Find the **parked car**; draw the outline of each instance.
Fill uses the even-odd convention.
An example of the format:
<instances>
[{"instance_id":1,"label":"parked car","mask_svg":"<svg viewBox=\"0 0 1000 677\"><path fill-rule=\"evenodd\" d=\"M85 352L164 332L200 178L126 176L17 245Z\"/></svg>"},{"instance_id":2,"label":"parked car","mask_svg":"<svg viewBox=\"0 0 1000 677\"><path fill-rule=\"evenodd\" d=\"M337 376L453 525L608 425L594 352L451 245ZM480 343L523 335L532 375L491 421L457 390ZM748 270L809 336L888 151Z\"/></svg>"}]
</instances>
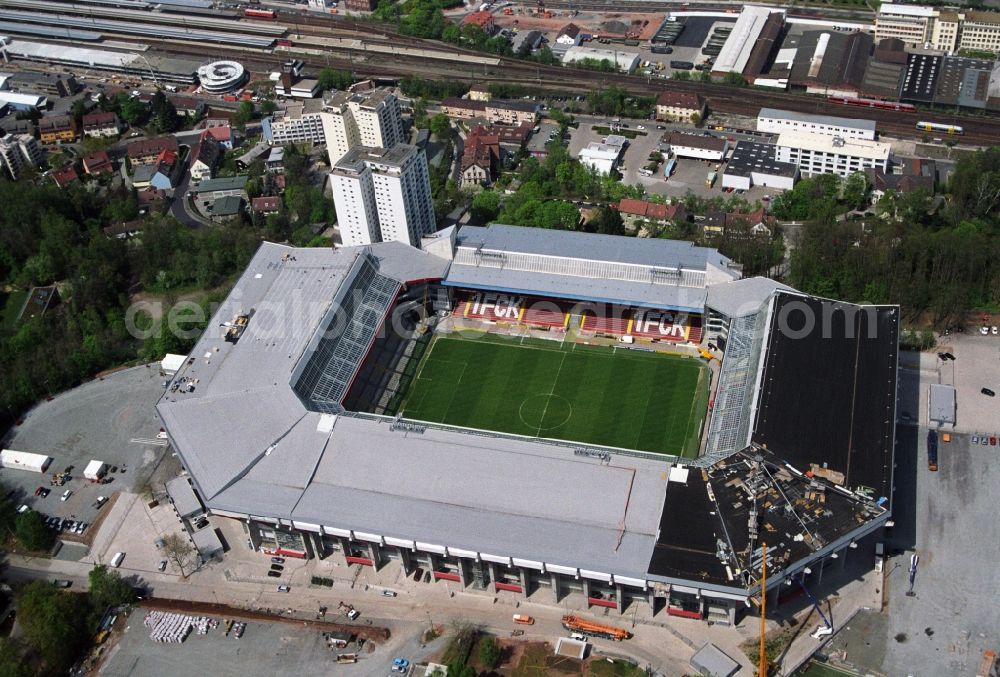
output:
<instances>
[{"instance_id":1,"label":"parked car","mask_svg":"<svg viewBox=\"0 0 1000 677\"><path fill-rule=\"evenodd\" d=\"M165 559L161 560L158 566L158 571L163 572L164 572L167 566L167 561L168 560Z\"/></svg>"},{"instance_id":2,"label":"parked car","mask_svg":"<svg viewBox=\"0 0 1000 677\"><path fill-rule=\"evenodd\" d=\"M57 587L64 588L68 588L72 586L72 581L64 579L55 579L51 582Z\"/></svg>"},{"instance_id":3,"label":"parked car","mask_svg":"<svg viewBox=\"0 0 1000 677\"><path fill-rule=\"evenodd\" d=\"M383 595L381 596L392 597L396 597L397 595L398 594L394 591L390 590L383 590L381 594Z\"/></svg>"},{"instance_id":4,"label":"parked car","mask_svg":"<svg viewBox=\"0 0 1000 677\"><path fill-rule=\"evenodd\" d=\"M45 487L41 487L40 497L45 498L51 493L50 489Z\"/></svg>"},{"instance_id":5,"label":"parked car","mask_svg":"<svg viewBox=\"0 0 1000 677\"><path fill-rule=\"evenodd\" d=\"M354 620L358 618L360 614L360 612L353 608L348 611L347 616L350 620Z\"/></svg>"},{"instance_id":6,"label":"parked car","mask_svg":"<svg viewBox=\"0 0 1000 677\"><path fill-rule=\"evenodd\" d=\"M275 572L279 572L283 571L283 566L279 564L271 564L270 570Z\"/></svg>"},{"instance_id":7,"label":"parked car","mask_svg":"<svg viewBox=\"0 0 1000 677\"><path fill-rule=\"evenodd\" d=\"M267 575L270 577L280 577L282 573L275 571L268 570Z\"/></svg>"},{"instance_id":8,"label":"parked car","mask_svg":"<svg viewBox=\"0 0 1000 677\"><path fill-rule=\"evenodd\" d=\"M995 392L988 388L984 387L981 389L981 393L989 397L993 397L995 396Z\"/></svg>"},{"instance_id":9,"label":"parked car","mask_svg":"<svg viewBox=\"0 0 1000 677\"><path fill-rule=\"evenodd\" d=\"M100 509L108 500L105 496L98 496L97 500L91 505L96 509Z\"/></svg>"},{"instance_id":10,"label":"parked car","mask_svg":"<svg viewBox=\"0 0 1000 677\"><path fill-rule=\"evenodd\" d=\"M413 576L413 580L419 583L423 574L424 573L422 568L418 567L417 567L414 572Z\"/></svg>"},{"instance_id":11,"label":"parked car","mask_svg":"<svg viewBox=\"0 0 1000 677\"><path fill-rule=\"evenodd\" d=\"M28 511L30 507L26 504L21 504L18 508L17 510L18 514L22 514Z\"/></svg>"},{"instance_id":12,"label":"parked car","mask_svg":"<svg viewBox=\"0 0 1000 677\"><path fill-rule=\"evenodd\" d=\"M273 563L278 564L283 564L285 563L285 559L283 557L279 557L275 556L276 557L271 557L270 561Z\"/></svg>"},{"instance_id":13,"label":"parked car","mask_svg":"<svg viewBox=\"0 0 1000 677\"><path fill-rule=\"evenodd\" d=\"M277 591L279 592L286 593L290 592L290 586L286 585L281 585L277 587Z\"/></svg>"},{"instance_id":14,"label":"parked car","mask_svg":"<svg viewBox=\"0 0 1000 677\"><path fill-rule=\"evenodd\" d=\"M40 496L43 489L44 488L40 486L35 490L34 495L36 497Z\"/></svg>"},{"instance_id":15,"label":"parked car","mask_svg":"<svg viewBox=\"0 0 1000 677\"><path fill-rule=\"evenodd\" d=\"M429 572L425 572L424 577L424 582L427 583L431 582L431 572L427 571Z\"/></svg>"},{"instance_id":16,"label":"parked car","mask_svg":"<svg viewBox=\"0 0 1000 677\"><path fill-rule=\"evenodd\" d=\"M70 489L66 489L63 493L60 499L62 501L66 501L73 493L74 492Z\"/></svg>"}]
</instances>

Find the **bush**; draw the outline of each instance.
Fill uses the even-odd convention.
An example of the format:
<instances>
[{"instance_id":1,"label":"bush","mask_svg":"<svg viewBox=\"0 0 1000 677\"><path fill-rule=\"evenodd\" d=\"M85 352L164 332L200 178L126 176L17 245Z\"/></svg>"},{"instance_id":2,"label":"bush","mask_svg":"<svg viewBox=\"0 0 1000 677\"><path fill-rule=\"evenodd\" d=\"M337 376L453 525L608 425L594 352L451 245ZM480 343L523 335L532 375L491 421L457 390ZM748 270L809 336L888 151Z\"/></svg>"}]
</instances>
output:
<instances>
[{"instance_id":1,"label":"bush","mask_svg":"<svg viewBox=\"0 0 1000 677\"><path fill-rule=\"evenodd\" d=\"M495 638L491 637L485 637L480 641L478 652L480 662L486 667L490 669L496 668L500 661L501 654L501 650L499 645Z\"/></svg>"},{"instance_id":2,"label":"bush","mask_svg":"<svg viewBox=\"0 0 1000 677\"><path fill-rule=\"evenodd\" d=\"M54 532L48 528L42 516L34 510L30 510L17 516L15 524L15 531L18 540L27 550L48 550L54 543Z\"/></svg>"}]
</instances>

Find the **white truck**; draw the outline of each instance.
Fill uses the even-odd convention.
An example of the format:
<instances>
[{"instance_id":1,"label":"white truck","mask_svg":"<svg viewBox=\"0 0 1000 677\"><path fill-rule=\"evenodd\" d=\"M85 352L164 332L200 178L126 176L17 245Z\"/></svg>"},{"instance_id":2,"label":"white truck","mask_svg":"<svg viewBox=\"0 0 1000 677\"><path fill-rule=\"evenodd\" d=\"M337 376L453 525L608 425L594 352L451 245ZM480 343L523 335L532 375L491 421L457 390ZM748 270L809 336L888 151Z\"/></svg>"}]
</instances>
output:
<instances>
[{"instance_id":1,"label":"white truck","mask_svg":"<svg viewBox=\"0 0 1000 677\"><path fill-rule=\"evenodd\" d=\"M108 467L107 464L98 460L91 460L86 467L84 471L84 477L89 480L94 481L99 481L104 477L107 472Z\"/></svg>"}]
</instances>

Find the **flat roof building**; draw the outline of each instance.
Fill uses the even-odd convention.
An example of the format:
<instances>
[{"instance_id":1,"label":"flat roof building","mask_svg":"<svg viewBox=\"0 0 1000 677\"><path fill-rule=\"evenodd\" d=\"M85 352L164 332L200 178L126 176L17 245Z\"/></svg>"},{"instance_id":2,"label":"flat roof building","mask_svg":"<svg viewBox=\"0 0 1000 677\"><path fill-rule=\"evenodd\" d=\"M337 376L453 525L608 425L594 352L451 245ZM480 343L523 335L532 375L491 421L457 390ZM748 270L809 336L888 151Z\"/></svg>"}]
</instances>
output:
<instances>
[{"instance_id":1,"label":"flat roof building","mask_svg":"<svg viewBox=\"0 0 1000 677\"><path fill-rule=\"evenodd\" d=\"M773 144L754 141L746 141L740 140L733 150L722 176L722 187L738 190L748 190L753 186L761 186L784 190L792 189L800 173L797 163L777 161L777 147Z\"/></svg>"},{"instance_id":2,"label":"flat roof building","mask_svg":"<svg viewBox=\"0 0 1000 677\"><path fill-rule=\"evenodd\" d=\"M858 139L875 140L876 123L872 120L810 114L762 107L757 116L757 131L778 134L787 131L799 131Z\"/></svg>"},{"instance_id":3,"label":"flat roof building","mask_svg":"<svg viewBox=\"0 0 1000 677\"><path fill-rule=\"evenodd\" d=\"M777 148L776 157L778 161L797 164L802 174L808 176L816 174L832 173L844 176L871 168L886 171L890 154L891 146L886 143L794 131L780 133L776 143Z\"/></svg>"},{"instance_id":4,"label":"flat roof building","mask_svg":"<svg viewBox=\"0 0 1000 677\"><path fill-rule=\"evenodd\" d=\"M567 64L584 61L598 63L606 61L613 65L618 70L625 73L630 73L637 68L640 62L640 57L638 53L634 52L605 49L581 46L573 46L568 48L562 58L562 63Z\"/></svg>"},{"instance_id":5,"label":"flat roof building","mask_svg":"<svg viewBox=\"0 0 1000 677\"><path fill-rule=\"evenodd\" d=\"M739 17L732 29L712 67L712 72L720 74L731 72L744 74L760 36L768 23L772 13L778 13L783 19L784 11L758 6L744 5Z\"/></svg>"},{"instance_id":6,"label":"flat roof building","mask_svg":"<svg viewBox=\"0 0 1000 677\"><path fill-rule=\"evenodd\" d=\"M683 157L714 161L721 161L725 156L729 146L726 138L716 136L678 132L672 132L667 135L670 153L678 157Z\"/></svg>"}]
</instances>

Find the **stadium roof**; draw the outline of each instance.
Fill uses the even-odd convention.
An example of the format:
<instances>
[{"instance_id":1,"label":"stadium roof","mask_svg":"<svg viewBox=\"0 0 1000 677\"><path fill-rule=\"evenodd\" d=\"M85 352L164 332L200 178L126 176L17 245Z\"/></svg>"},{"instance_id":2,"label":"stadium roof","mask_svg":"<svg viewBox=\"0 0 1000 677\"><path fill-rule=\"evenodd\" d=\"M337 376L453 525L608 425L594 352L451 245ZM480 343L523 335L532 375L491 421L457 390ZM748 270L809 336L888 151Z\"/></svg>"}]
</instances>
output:
<instances>
[{"instance_id":1,"label":"stadium roof","mask_svg":"<svg viewBox=\"0 0 1000 677\"><path fill-rule=\"evenodd\" d=\"M763 302L776 290L791 290L791 288L781 283L765 277L752 277L731 282L712 285L708 288L708 295L707 306L723 315L731 318L738 317L757 312Z\"/></svg>"},{"instance_id":2,"label":"stadium roof","mask_svg":"<svg viewBox=\"0 0 1000 677\"><path fill-rule=\"evenodd\" d=\"M485 227L463 227L457 234L458 253L445 281L445 285L478 289L511 291L574 300L585 300L655 308L702 312L704 305L706 284L739 278L730 260L714 249L695 246L686 240L642 239L496 224ZM511 264L502 266L463 263L462 249L506 259L525 254L584 264L576 271L560 272L532 270L530 265ZM647 273L652 269L676 269L692 272L701 282L695 286L622 279L596 273L594 264L619 264L624 268Z\"/></svg>"},{"instance_id":3,"label":"stadium roof","mask_svg":"<svg viewBox=\"0 0 1000 677\"><path fill-rule=\"evenodd\" d=\"M365 248L299 249L263 243L156 408L207 506L219 511L292 519L306 528L350 529L404 541L448 547L643 578L656 536L668 460L634 458L610 463L577 454L569 446L512 437L467 434L458 430L430 428L419 433L396 428L390 419L345 414L337 416L307 410L288 382L338 289L367 251L379 261L379 273L400 281L441 278L448 262L394 241ZM253 313L236 344L224 340L235 316ZM480 472L488 453L490 473Z\"/></svg>"},{"instance_id":4,"label":"stadium roof","mask_svg":"<svg viewBox=\"0 0 1000 677\"><path fill-rule=\"evenodd\" d=\"M785 292L777 292L755 415L753 441L805 472L811 463L844 474L843 485L851 490L869 486L875 497L891 498L891 486L895 416L899 312L896 306L859 306Z\"/></svg>"}]
</instances>

